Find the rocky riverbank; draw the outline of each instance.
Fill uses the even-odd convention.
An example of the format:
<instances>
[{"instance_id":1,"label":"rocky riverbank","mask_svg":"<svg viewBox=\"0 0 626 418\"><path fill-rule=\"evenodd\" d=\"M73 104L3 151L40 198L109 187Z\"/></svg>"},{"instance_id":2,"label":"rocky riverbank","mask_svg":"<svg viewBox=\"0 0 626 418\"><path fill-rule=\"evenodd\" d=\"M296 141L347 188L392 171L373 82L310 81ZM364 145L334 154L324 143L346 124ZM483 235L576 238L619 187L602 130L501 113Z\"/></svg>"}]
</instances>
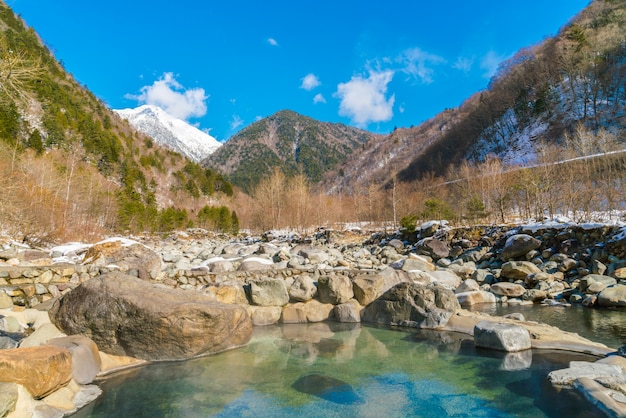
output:
<instances>
[{"instance_id":1,"label":"rocky riverbank","mask_svg":"<svg viewBox=\"0 0 626 418\"><path fill-rule=\"evenodd\" d=\"M604 356L617 351L551 327L514 318L486 317L461 309L479 303L557 304L563 306L574 303L603 307L626 307L626 233L618 226L555 223L512 227L450 228L443 223L429 222L411 236L322 231L308 238L266 236L239 240L195 230L162 238L110 239L94 245L73 244L39 250L6 243L0 254L0 345L0 366L5 383L0 384L0 405L0 416L33 411L49 416L65 415L98 394L92 383L96 377L137 361L184 359L245 345L252 326L328 321L369 323L459 331L473 335L478 346L513 352L536 348L556 348ZM35 363L14 361L15 352L22 356L54 357L62 376L42 392L14 376L29 373ZM626 381L623 363L617 365L623 383L606 384L606 375L596 378L604 389L573 379L583 393L600 393L616 402L609 409L619 411ZM77 363L78 354L92 353Z\"/></svg>"}]
</instances>

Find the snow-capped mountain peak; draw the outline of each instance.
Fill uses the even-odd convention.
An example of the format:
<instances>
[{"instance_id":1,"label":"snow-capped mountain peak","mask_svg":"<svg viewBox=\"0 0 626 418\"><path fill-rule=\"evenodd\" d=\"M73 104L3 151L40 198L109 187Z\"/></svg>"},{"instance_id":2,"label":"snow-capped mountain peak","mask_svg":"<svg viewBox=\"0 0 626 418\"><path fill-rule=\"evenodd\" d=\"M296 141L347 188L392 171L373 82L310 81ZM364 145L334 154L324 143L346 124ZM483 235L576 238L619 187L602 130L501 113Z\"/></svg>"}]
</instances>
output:
<instances>
[{"instance_id":1,"label":"snow-capped mountain peak","mask_svg":"<svg viewBox=\"0 0 626 418\"><path fill-rule=\"evenodd\" d=\"M133 109L125 109L113 110L118 114L125 119L137 130L153 138L155 142L171 149L179 153L196 162L199 162L217 150L222 144L213 137L182 120L174 117L168 114L159 107L151 105L143 105Z\"/></svg>"}]
</instances>

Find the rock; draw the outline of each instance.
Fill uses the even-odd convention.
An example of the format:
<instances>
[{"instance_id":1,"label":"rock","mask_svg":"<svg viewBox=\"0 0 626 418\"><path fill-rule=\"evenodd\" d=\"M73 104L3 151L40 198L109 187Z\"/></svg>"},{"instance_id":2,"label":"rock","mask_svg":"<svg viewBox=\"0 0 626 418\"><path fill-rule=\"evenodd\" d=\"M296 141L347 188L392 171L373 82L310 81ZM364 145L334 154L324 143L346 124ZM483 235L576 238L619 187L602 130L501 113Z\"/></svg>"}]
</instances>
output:
<instances>
[{"instance_id":1,"label":"rock","mask_svg":"<svg viewBox=\"0 0 626 418\"><path fill-rule=\"evenodd\" d=\"M539 302L545 300L548 296L547 292L542 290L536 289L528 289L522 296L522 300L525 300L535 302Z\"/></svg>"},{"instance_id":2,"label":"rock","mask_svg":"<svg viewBox=\"0 0 626 418\"><path fill-rule=\"evenodd\" d=\"M492 322L493 321L480 321L474 328L474 339L476 347L486 348L510 352L515 352L530 349L531 345L530 334L524 327L517 325Z\"/></svg>"},{"instance_id":3,"label":"rock","mask_svg":"<svg viewBox=\"0 0 626 418\"><path fill-rule=\"evenodd\" d=\"M329 255L325 252L319 249L315 248L302 248L297 254L308 259L311 264L318 264L327 262L329 259Z\"/></svg>"},{"instance_id":4,"label":"rock","mask_svg":"<svg viewBox=\"0 0 626 418\"><path fill-rule=\"evenodd\" d=\"M507 279L516 280L525 280L529 274L536 274L542 271L534 264L530 262L526 261L510 261L503 264L501 271L501 276Z\"/></svg>"},{"instance_id":5,"label":"rock","mask_svg":"<svg viewBox=\"0 0 626 418\"><path fill-rule=\"evenodd\" d=\"M614 417L626 417L626 397L624 389L617 391L607 387L595 380L587 377L581 377L574 381L573 386L578 391L590 402L594 405L607 416Z\"/></svg>"},{"instance_id":6,"label":"rock","mask_svg":"<svg viewBox=\"0 0 626 418\"><path fill-rule=\"evenodd\" d=\"M258 326L263 326L276 324L280 320L282 312L282 308L277 306L249 306L248 308L251 315L253 325Z\"/></svg>"},{"instance_id":7,"label":"rock","mask_svg":"<svg viewBox=\"0 0 626 418\"><path fill-rule=\"evenodd\" d=\"M502 251L502 259L507 260L522 256L531 251L538 249L541 245L541 241L527 234L516 234L509 237L506 241Z\"/></svg>"},{"instance_id":8,"label":"rock","mask_svg":"<svg viewBox=\"0 0 626 418\"><path fill-rule=\"evenodd\" d=\"M347 302L334 307L334 316L336 321L342 323L361 323L361 313L364 308L355 300L351 300Z\"/></svg>"},{"instance_id":9,"label":"rock","mask_svg":"<svg viewBox=\"0 0 626 418\"><path fill-rule=\"evenodd\" d=\"M246 310L240 306L223 304L199 293L161 287L118 272L114 272L90 279L65 295L55 303L49 312L51 320L61 329L69 334L82 334L92 339L101 351L118 356L130 356L147 360L179 360L219 352L246 344L251 337L252 323Z\"/></svg>"},{"instance_id":10,"label":"rock","mask_svg":"<svg viewBox=\"0 0 626 418\"><path fill-rule=\"evenodd\" d=\"M296 277L294 281L289 290L289 296L291 300L296 301L304 302L313 299L317 292L317 287L314 281L310 276L306 275L301 275Z\"/></svg>"},{"instance_id":11,"label":"rock","mask_svg":"<svg viewBox=\"0 0 626 418\"><path fill-rule=\"evenodd\" d=\"M412 283L400 283L387 291L379 298L366 307L363 312L362 321L377 324L409 326L420 328L437 328L446 324L449 319L460 306L453 292L442 287L436 286L422 286Z\"/></svg>"},{"instance_id":12,"label":"rock","mask_svg":"<svg viewBox=\"0 0 626 418\"><path fill-rule=\"evenodd\" d=\"M493 283L496 279L492 272L488 270L484 269L476 269L472 275L472 279L479 283Z\"/></svg>"},{"instance_id":13,"label":"rock","mask_svg":"<svg viewBox=\"0 0 626 418\"><path fill-rule=\"evenodd\" d=\"M3 350L17 348L19 344L18 340L15 339L8 336L0 335L0 350Z\"/></svg>"},{"instance_id":14,"label":"rock","mask_svg":"<svg viewBox=\"0 0 626 418\"><path fill-rule=\"evenodd\" d=\"M281 322L285 324L289 324L308 323L307 314L304 302L299 302L295 303L290 303L286 305L282 308Z\"/></svg>"},{"instance_id":15,"label":"rock","mask_svg":"<svg viewBox=\"0 0 626 418\"><path fill-rule=\"evenodd\" d=\"M119 267L122 272L136 271L138 277L145 280L152 279L156 279L160 274L162 267L162 262L159 254L140 243L126 239L120 238L114 238L97 243L90 247L84 257L83 264L88 264L103 267L109 265L115 265Z\"/></svg>"},{"instance_id":16,"label":"rock","mask_svg":"<svg viewBox=\"0 0 626 418\"><path fill-rule=\"evenodd\" d=\"M598 296L598 305L602 307L626 307L626 285L619 284L607 288L601 291Z\"/></svg>"},{"instance_id":17,"label":"rock","mask_svg":"<svg viewBox=\"0 0 626 418\"><path fill-rule=\"evenodd\" d=\"M615 278L620 279L626 279L626 267L622 267L615 270L614 274L613 274ZM606 271L606 266L605 268L602 272Z\"/></svg>"},{"instance_id":18,"label":"rock","mask_svg":"<svg viewBox=\"0 0 626 418\"><path fill-rule=\"evenodd\" d=\"M0 290L0 309L5 309L12 308L13 306L13 302L11 297L4 292L5 291Z\"/></svg>"},{"instance_id":19,"label":"rock","mask_svg":"<svg viewBox=\"0 0 626 418\"><path fill-rule=\"evenodd\" d=\"M73 335L67 337L57 338L47 341L49 345L67 349L70 353L72 357L72 366L73 372L72 376L75 382L79 384L86 385L92 383L95 378L100 371L102 364L98 348L92 340L84 336L78 335Z\"/></svg>"},{"instance_id":20,"label":"rock","mask_svg":"<svg viewBox=\"0 0 626 418\"><path fill-rule=\"evenodd\" d=\"M221 273L235 271L235 269L234 265L231 261L227 260L219 260L221 261L216 261L213 263L209 264L210 268L211 273Z\"/></svg>"},{"instance_id":21,"label":"rock","mask_svg":"<svg viewBox=\"0 0 626 418\"><path fill-rule=\"evenodd\" d=\"M523 286L518 284L507 282L499 282L491 285L491 292L498 296L502 296L513 297L513 298L522 296L526 292L526 288Z\"/></svg>"},{"instance_id":22,"label":"rock","mask_svg":"<svg viewBox=\"0 0 626 418\"><path fill-rule=\"evenodd\" d=\"M250 296L252 304L260 306L285 306L289 301L289 295L284 280L280 279L267 279L259 281L250 282Z\"/></svg>"},{"instance_id":23,"label":"rock","mask_svg":"<svg viewBox=\"0 0 626 418\"><path fill-rule=\"evenodd\" d=\"M596 274L590 274L581 278L579 284L579 289L583 292L590 293L594 292L587 292L587 289L594 283L598 283L602 284L606 287L614 285L617 283L616 279L612 277Z\"/></svg>"},{"instance_id":24,"label":"rock","mask_svg":"<svg viewBox=\"0 0 626 418\"><path fill-rule=\"evenodd\" d=\"M0 385L0 417L5 417L9 412L14 411L17 403L18 397L18 385L14 383L2 382Z\"/></svg>"},{"instance_id":25,"label":"rock","mask_svg":"<svg viewBox=\"0 0 626 418\"><path fill-rule=\"evenodd\" d=\"M436 268L434 264L425 258L423 257L412 254L403 261L401 260L402 263L399 269L409 272L412 271L421 271L430 272L435 271ZM394 263L394 268L398 264Z\"/></svg>"},{"instance_id":26,"label":"rock","mask_svg":"<svg viewBox=\"0 0 626 418\"><path fill-rule=\"evenodd\" d=\"M581 304L584 306L588 307L592 307L596 305L597 303L598 296L596 295L588 294L583 297Z\"/></svg>"},{"instance_id":27,"label":"rock","mask_svg":"<svg viewBox=\"0 0 626 418\"><path fill-rule=\"evenodd\" d=\"M72 371L71 356L68 350L62 348L49 346L39 346L41 347L23 348L0 351L0 381L17 383L24 386L35 399L40 399L66 385L72 377Z\"/></svg>"},{"instance_id":28,"label":"rock","mask_svg":"<svg viewBox=\"0 0 626 418\"><path fill-rule=\"evenodd\" d=\"M30 335L26 338L20 343L20 347L24 348L45 345L50 339L62 337L67 336L59 330L54 324L50 323L45 323L40 326Z\"/></svg>"},{"instance_id":29,"label":"rock","mask_svg":"<svg viewBox=\"0 0 626 418\"><path fill-rule=\"evenodd\" d=\"M257 257L250 257L242 261L238 269L240 271L259 271L268 270L273 268L273 261L265 258Z\"/></svg>"},{"instance_id":30,"label":"rock","mask_svg":"<svg viewBox=\"0 0 626 418\"><path fill-rule=\"evenodd\" d=\"M332 316L334 305L327 303L323 303L317 300L311 300L304 303L304 309L306 314L307 322L312 323L326 321L333 317Z\"/></svg>"},{"instance_id":31,"label":"rock","mask_svg":"<svg viewBox=\"0 0 626 418\"><path fill-rule=\"evenodd\" d=\"M433 278L433 282L438 284L448 289L452 290L457 288L461 283L461 279L458 275L451 271L445 270L437 270L429 273L432 278Z\"/></svg>"},{"instance_id":32,"label":"rock","mask_svg":"<svg viewBox=\"0 0 626 418\"><path fill-rule=\"evenodd\" d=\"M471 279L468 279L464 281L455 289L455 294L466 292L475 291L479 290L480 286L479 285L475 280Z\"/></svg>"},{"instance_id":33,"label":"rock","mask_svg":"<svg viewBox=\"0 0 626 418\"><path fill-rule=\"evenodd\" d=\"M12 333L19 332L23 332L23 328L19 322L15 317L11 316L4 316L0 315L0 331Z\"/></svg>"},{"instance_id":34,"label":"rock","mask_svg":"<svg viewBox=\"0 0 626 418\"><path fill-rule=\"evenodd\" d=\"M448 257L450 254L450 248L446 242L440 240L435 238L430 237L419 241L416 248L436 260Z\"/></svg>"},{"instance_id":35,"label":"rock","mask_svg":"<svg viewBox=\"0 0 626 418\"><path fill-rule=\"evenodd\" d=\"M397 251L404 249L404 244L401 240L397 239L392 239L387 245L393 248Z\"/></svg>"},{"instance_id":36,"label":"rock","mask_svg":"<svg viewBox=\"0 0 626 418\"><path fill-rule=\"evenodd\" d=\"M575 361L570 361L570 368L552 371L548 375L548 379L552 384L565 385L570 385L577 379L584 377L593 379L609 377L626 382L626 375L620 366L595 362Z\"/></svg>"},{"instance_id":37,"label":"rock","mask_svg":"<svg viewBox=\"0 0 626 418\"><path fill-rule=\"evenodd\" d=\"M455 294L460 305L464 307L478 304L487 303L496 303L496 298L494 294L489 292L478 290L473 291L468 291Z\"/></svg>"},{"instance_id":38,"label":"rock","mask_svg":"<svg viewBox=\"0 0 626 418\"><path fill-rule=\"evenodd\" d=\"M368 305L392 287L403 282L410 282L409 275L402 271L396 270L392 268L387 268L379 273L373 274L362 274L355 277L352 281L354 297L362 307Z\"/></svg>"},{"instance_id":39,"label":"rock","mask_svg":"<svg viewBox=\"0 0 626 418\"><path fill-rule=\"evenodd\" d=\"M334 305L344 303L351 299L354 295L352 283L349 277L342 275L326 275L328 276L323 276L318 279L318 297L321 303L329 303Z\"/></svg>"}]
</instances>

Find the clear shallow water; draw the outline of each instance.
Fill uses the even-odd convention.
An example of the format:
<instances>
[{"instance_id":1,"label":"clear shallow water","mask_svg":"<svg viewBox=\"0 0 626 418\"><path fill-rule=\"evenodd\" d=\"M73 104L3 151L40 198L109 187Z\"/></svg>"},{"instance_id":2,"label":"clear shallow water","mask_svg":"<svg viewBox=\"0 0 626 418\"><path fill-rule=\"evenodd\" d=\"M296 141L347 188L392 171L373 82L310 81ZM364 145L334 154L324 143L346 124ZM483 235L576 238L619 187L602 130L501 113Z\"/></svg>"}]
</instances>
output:
<instances>
[{"instance_id":1,"label":"clear shallow water","mask_svg":"<svg viewBox=\"0 0 626 418\"><path fill-rule=\"evenodd\" d=\"M509 354L475 348L472 340L462 334L412 330L396 330L344 324L321 323L304 325L287 325L255 328L253 340L245 347L216 355L183 362L154 364L118 375L100 383L104 393L98 400L77 413L74 417L294 417L564 417L602 416L574 391L554 389L545 379L549 371L565 367L572 360L596 360L589 356L544 350L530 350L523 353Z\"/></svg>"},{"instance_id":2,"label":"clear shallow water","mask_svg":"<svg viewBox=\"0 0 626 418\"><path fill-rule=\"evenodd\" d=\"M626 309L600 309L590 308L579 305L574 305L567 307L532 305L517 305L483 304L474 306L469 310L500 316L518 312L523 314L527 320L540 322L556 326L565 331L574 332L593 341L602 343L616 349L626 344Z\"/></svg>"}]
</instances>

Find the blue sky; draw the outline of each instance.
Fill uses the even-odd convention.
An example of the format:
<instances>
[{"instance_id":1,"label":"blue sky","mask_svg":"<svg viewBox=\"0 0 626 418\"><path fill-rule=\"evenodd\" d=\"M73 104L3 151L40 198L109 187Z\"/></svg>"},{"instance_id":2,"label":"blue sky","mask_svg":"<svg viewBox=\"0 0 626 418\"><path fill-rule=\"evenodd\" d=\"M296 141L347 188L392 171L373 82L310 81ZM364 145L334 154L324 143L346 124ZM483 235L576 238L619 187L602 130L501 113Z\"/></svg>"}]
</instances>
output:
<instances>
[{"instance_id":1,"label":"blue sky","mask_svg":"<svg viewBox=\"0 0 626 418\"><path fill-rule=\"evenodd\" d=\"M381 133L390 132L393 128L417 125L447 108L456 107L473 93L486 88L499 63L521 48L535 44L554 34L588 4L589 0L528 0L522 1L484 0L413 1L331 0L202 1L180 0L175 2L112 0L101 2L70 0L7 0L7 4L40 34L44 42L74 77L113 109L133 107L146 103L159 105L172 114L190 122L222 141L256 120L286 108L322 121L343 123Z\"/></svg>"}]
</instances>

